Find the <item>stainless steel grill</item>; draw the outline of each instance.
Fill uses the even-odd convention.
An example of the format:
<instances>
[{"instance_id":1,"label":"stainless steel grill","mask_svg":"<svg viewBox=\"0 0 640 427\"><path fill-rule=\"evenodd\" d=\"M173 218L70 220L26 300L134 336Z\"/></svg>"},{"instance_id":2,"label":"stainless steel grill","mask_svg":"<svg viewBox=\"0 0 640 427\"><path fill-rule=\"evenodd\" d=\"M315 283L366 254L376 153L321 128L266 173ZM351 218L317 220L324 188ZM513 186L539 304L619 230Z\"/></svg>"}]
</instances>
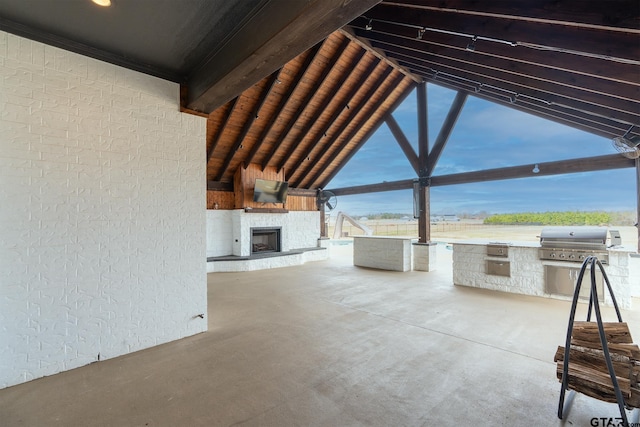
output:
<instances>
[{"instance_id":1,"label":"stainless steel grill","mask_svg":"<svg viewBox=\"0 0 640 427\"><path fill-rule=\"evenodd\" d=\"M591 256L597 256L601 263L605 264L608 263L608 254L606 245L607 229L603 227L546 227L541 230L539 258L543 260L548 260L574 262L583 262L586 257Z\"/></svg>"}]
</instances>

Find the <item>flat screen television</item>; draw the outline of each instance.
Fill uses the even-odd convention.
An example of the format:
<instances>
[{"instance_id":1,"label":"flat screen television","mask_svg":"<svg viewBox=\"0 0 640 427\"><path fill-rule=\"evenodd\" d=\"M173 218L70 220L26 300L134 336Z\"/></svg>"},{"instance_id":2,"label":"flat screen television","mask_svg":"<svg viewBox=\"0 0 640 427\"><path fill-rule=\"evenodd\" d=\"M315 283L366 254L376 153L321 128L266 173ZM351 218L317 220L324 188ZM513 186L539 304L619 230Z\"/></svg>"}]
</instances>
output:
<instances>
[{"instance_id":1,"label":"flat screen television","mask_svg":"<svg viewBox=\"0 0 640 427\"><path fill-rule=\"evenodd\" d=\"M269 203L285 203L288 189L288 182L256 179L254 189L254 195L253 200L254 202Z\"/></svg>"}]
</instances>

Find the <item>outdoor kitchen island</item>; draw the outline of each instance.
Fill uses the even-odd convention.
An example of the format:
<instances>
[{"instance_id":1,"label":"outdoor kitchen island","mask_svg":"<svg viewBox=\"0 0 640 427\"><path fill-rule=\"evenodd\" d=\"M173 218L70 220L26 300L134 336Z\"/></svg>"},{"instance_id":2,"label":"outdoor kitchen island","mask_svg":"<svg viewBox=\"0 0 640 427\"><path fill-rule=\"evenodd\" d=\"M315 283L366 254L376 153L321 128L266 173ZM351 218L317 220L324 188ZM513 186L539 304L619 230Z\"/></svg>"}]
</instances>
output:
<instances>
[{"instance_id":1,"label":"outdoor kitchen island","mask_svg":"<svg viewBox=\"0 0 640 427\"><path fill-rule=\"evenodd\" d=\"M542 245L535 242L496 242L478 239L453 243L453 284L535 296L571 300L576 279L582 263L577 261L541 259ZM629 277L629 255L631 251L623 248L608 248L600 254L599 259L605 258L607 263L603 265L618 304L622 308L631 308L631 289ZM597 290L600 301L607 305L613 305L608 292L603 292L603 282L598 270ZM588 296L588 289L590 285L590 275L586 273L582 283L581 296Z\"/></svg>"}]
</instances>

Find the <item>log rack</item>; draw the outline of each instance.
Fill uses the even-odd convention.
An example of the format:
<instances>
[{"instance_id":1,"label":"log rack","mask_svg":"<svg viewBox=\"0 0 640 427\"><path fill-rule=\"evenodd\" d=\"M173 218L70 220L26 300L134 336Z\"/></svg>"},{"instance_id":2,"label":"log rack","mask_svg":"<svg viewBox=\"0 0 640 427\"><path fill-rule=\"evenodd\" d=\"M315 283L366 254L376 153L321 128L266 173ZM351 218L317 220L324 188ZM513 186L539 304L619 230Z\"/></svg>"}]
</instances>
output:
<instances>
[{"instance_id":1,"label":"log rack","mask_svg":"<svg viewBox=\"0 0 640 427\"><path fill-rule=\"evenodd\" d=\"M565 392L570 389L606 402L617 403L623 425L628 427L629 424L625 408L636 409L640 406L640 389L638 389L638 378L640 374L640 350L637 345L633 344L627 324L623 322L618 305L608 278L602 265L596 256L589 256L584 260L578 276L572 302L565 345L558 347L554 360L557 364L557 375L562 384L560 393L558 409L558 418L562 419L564 414ZM596 266L601 272L616 311L618 322L603 322L596 287ZM586 322L575 322L575 315L583 278L588 267L590 267L591 286ZM595 312L596 322L591 321L592 310ZM575 359L574 366L570 365L570 358Z\"/></svg>"}]
</instances>

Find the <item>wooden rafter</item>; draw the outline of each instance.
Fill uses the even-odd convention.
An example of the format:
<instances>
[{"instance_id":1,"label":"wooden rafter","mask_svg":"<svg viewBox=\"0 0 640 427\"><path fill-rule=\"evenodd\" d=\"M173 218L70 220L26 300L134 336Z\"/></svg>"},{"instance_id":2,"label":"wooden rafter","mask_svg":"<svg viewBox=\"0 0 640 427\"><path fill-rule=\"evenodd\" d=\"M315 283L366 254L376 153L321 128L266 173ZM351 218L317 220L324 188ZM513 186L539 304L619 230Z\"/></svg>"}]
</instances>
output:
<instances>
[{"instance_id":1,"label":"wooden rafter","mask_svg":"<svg viewBox=\"0 0 640 427\"><path fill-rule=\"evenodd\" d=\"M330 144L333 149L331 153L325 151L319 161L324 166L317 171L305 187L314 187L323 188L319 183L325 168L329 167L343 151L349 143L351 139L364 124L373 114L375 110L371 108L365 112L363 112L368 100L371 99L378 90L380 86L374 86L368 91L363 99L362 108L358 108L353 111L347 119L351 124L355 123L350 132L346 132L350 123L344 123L344 125L334 133L333 140ZM391 77L392 69L388 67L385 72L388 76L381 80L382 83ZM392 83L401 81L400 77L396 76ZM342 139L342 142L338 144L339 139ZM326 156L325 160L321 159Z\"/></svg>"},{"instance_id":2,"label":"wooden rafter","mask_svg":"<svg viewBox=\"0 0 640 427\"><path fill-rule=\"evenodd\" d=\"M344 109L357 89L351 81L351 88L343 98L337 102L338 106L334 106L332 115L326 121L315 133L316 137L309 142L301 155L290 169L290 177L299 176L300 168L303 162L310 159L311 154L325 136L326 138L326 132L337 118L344 110ZM362 50L353 61L355 64L346 71L336 85L336 90L332 93L337 93L341 92L346 83L355 75L359 73L359 66L364 60L366 51ZM326 116L326 110L330 103L334 101L333 96L329 95L317 109L317 115L312 119L308 121L306 126L300 133L305 136L312 126L318 121L319 117L323 112ZM377 62L373 60L366 69L365 73L371 71Z\"/></svg>"},{"instance_id":3,"label":"wooden rafter","mask_svg":"<svg viewBox=\"0 0 640 427\"><path fill-rule=\"evenodd\" d=\"M299 162L292 169L292 177L296 177L294 181L294 186L299 186L304 183L314 165L330 147L332 142L336 138L332 138L328 141L325 141L324 147L319 154L313 155L313 151L318 147L323 140L324 135L331 127L344 111L347 106L349 111L357 106L355 103L353 107L349 106L355 95L380 63L381 59L376 57L360 75L357 81L352 85L341 104L337 107L332 115L324 126L319 131L314 141L310 144L309 148L302 159L313 156L307 168L301 169L303 163ZM337 136L343 129L341 125L335 131ZM349 120L344 120L343 125L345 128L348 124ZM391 67L387 68L391 73Z\"/></svg>"},{"instance_id":4,"label":"wooden rafter","mask_svg":"<svg viewBox=\"0 0 640 427\"><path fill-rule=\"evenodd\" d=\"M330 149L335 148L334 144L342 134L351 122L352 122L376 91L386 80L392 72L393 68L386 66L380 76L371 86L356 105L351 105L347 115L341 126L334 130L325 143L323 148L315 157L315 164L322 165L314 175L309 180L308 176L312 169L304 173L305 178L297 185L304 187L313 187L322 173L324 167L328 166L333 161L334 157L328 160L324 160L325 156ZM336 157L339 153L335 149ZM358 89L363 86L358 84Z\"/></svg>"},{"instance_id":5,"label":"wooden rafter","mask_svg":"<svg viewBox=\"0 0 640 427\"><path fill-rule=\"evenodd\" d=\"M221 125L219 126L218 130L209 147L206 154L206 160L208 164L217 145L228 123L230 118L234 111L239 97L237 97L229 102L230 105Z\"/></svg>"},{"instance_id":6,"label":"wooden rafter","mask_svg":"<svg viewBox=\"0 0 640 427\"><path fill-rule=\"evenodd\" d=\"M538 70L533 69L544 67L529 66L530 70L525 70L514 65L513 61L503 60L488 62L474 62L473 53L467 52L457 55L465 59L430 52L418 51L412 48L375 41L373 46L379 46L396 55L398 60L415 72L415 66L455 76L462 75L475 87L488 86L498 88L516 95L541 100L551 104L565 105L580 110L592 111L593 113L630 123L637 118L637 103L627 98L627 94L639 93L640 87L617 84L616 92L605 93L593 91L587 82L566 86L545 76ZM621 96L614 96L617 92Z\"/></svg>"},{"instance_id":7,"label":"wooden rafter","mask_svg":"<svg viewBox=\"0 0 640 427\"><path fill-rule=\"evenodd\" d=\"M315 111L311 117L307 119L306 123L299 132L298 143L291 144L283 157L277 167L278 172L282 169L297 149L298 149L310 130L316 123L319 119L321 115L326 114L325 110L333 100L333 94L340 93L345 83L357 70L358 66L365 55L365 50L360 49L352 61L352 66L348 69L344 70L342 74L334 84L332 88L327 90L327 94L317 107L315 107ZM308 155L306 150L299 158L297 165L292 168L292 171L296 170L299 165ZM320 135L324 134L324 131L318 132Z\"/></svg>"},{"instance_id":8,"label":"wooden rafter","mask_svg":"<svg viewBox=\"0 0 640 427\"><path fill-rule=\"evenodd\" d=\"M280 147L286 139L290 131L300 117L310 101L331 71L346 49L349 44L348 39L344 38L340 43L337 52L333 54L329 61L325 66L320 76L314 80L313 86L307 93L301 101L294 115L289 120L284 130L279 138L274 144L271 151L263 161L262 164L262 169L264 170Z\"/></svg>"},{"instance_id":9,"label":"wooden rafter","mask_svg":"<svg viewBox=\"0 0 640 427\"><path fill-rule=\"evenodd\" d=\"M340 164L336 166L328 176L321 183L320 188L324 188L358 151L371 136L378 129L382 122L380 121L372 127L360 141L346 156L342 157ZM366 118L359 127L355 127L345 138L345 141L341 147L335 152L340 152L360 130L364 124L368 121L378 108L377 106L373 106L370 111L366 114ZM400 82L403 78L402 75L398 75L391 84L387 87L381 96L381 100L386 99ZM394 111L397 107L414 88L415 85L410 85L401 96L397 99L389 110L390 111Z\"/></svg>"},{"instance_id":10,"label":"wooden rafter","mask_svg":"<svg viewBox=\"0 0 640 427\"><path fill-rule=\"evenodd\" d=\"M290 100L291 96L302 80L302 79L324 43L319 43L310 49L302 65L298 69L294 77L292 82L278 104L272 117L268 124L264 128L247 157L246 162L247 164L252 163L255 156L263 145L266 138L276 122L280 114Z\"/></svg>"},{"instance_id":11,"label":"wooden rafter","mask_svg":"<svg viewBox=\"0 0 640 427\"><path fill-rule=\"evenodd\" d=\"M223 164L218 171L218 175L216 176L215 181L220 181L229 167L237 151L242 145L243 141L252 125L258 116L259 112L272 89L278 77L280 70L278 70L269 77L265 86L262 91L249 116L245 121L241 130L232 147L228 152Z\"/></svg>"}]
</instances>

